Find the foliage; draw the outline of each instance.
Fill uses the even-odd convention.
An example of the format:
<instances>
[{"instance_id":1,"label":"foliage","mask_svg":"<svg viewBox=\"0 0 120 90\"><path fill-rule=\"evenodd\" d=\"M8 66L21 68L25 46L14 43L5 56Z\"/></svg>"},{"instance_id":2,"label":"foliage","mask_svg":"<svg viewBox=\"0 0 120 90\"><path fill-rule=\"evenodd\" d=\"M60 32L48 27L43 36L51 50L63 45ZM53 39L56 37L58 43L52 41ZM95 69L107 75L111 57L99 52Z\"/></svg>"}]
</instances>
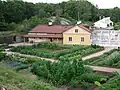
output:
<instances>
[{"instance_id":1,"label":"foliage","mask_svg":"<svg viewBox=\"0 0 120 90\"><path fill-rule=\"evenodd\" d=\"M29 58L16 55L10 55L8 56L3 57L3 60L2 58L1 63L5 64L6 65L11 68L12 68L17 71L24 70L22 69L27 69L31 67L33 63L39 61L37 60L41 60L37 58Z\"/></svg>"},{"instance_id":2,"label":"foliage","mask_svg":"<svg viewBox=\"0 0 120 90\"><path fill-rule=\"evenodd\" d=\"M97 7L93 5L93 4L86 0L71 0L67 2L63 2L58 4L40 3L38 3L34 4L29 2L25 2L21 0L10 0L4 1L0 0L0 31L14 31L27 32L33 27L39 24L47 24L47 19L52 16L54 16L56 17L54 25L55 24L60 24L60 21L61 17L67 19L74 23L71 24L76 24L76 21L81 20L83 24L84 22L94 22L98 20L99 20L99 16L104 16L109 17L107 16L111 17L114 22L118 22L120 21L119 12L120 14L120 9L117 7L116 7L112 9L100 9ZM119 26L115 25L115 29L118 29L118 27ZM27 25L26 23L27 21Z\"/></svg>"},{"instance_id":3,"label":"foliage","mask_svg":"<svg viewBox=\"0 0 120 90\"><path fill-rule=\"evenodd\" d=\"M82 75L81 74L80 80L81 78L81 81L89 82L90 83L94 83L96 81L101 82L103 78L107 79L108 77L94 73L86 73Z\"/></svg>"},{"instance_id":4,"label":"foliage","mask_svg":"<svg viewBox=\"0 0 120 90\"><path fill-rule=\"evenodd\" d=\"M15 67L14 69L17 71L24 69L26 69L30 66L26 64L22 64L20 65Z\"/></svg>"},{"instance_id":5,"label":"foliage","mask_svg":"<svg viewBox=\"0 0 120 90\"><path fill-rule=\"evenodd\" d=\"M82 84L82 82L84 82L94 84L95 81L99 81L100 82L102 78L105 78L106 80L107 77L100 75L92 73L92 70L91 70L83 65L82 61L78 60L69 61L65 62L67 61L61 61L57 63L53 62L46 61L42 60L44 61L39 61L33 64L33 66L31 70L32 72L38 76L39 76L40 80L41 78L46 80L46 81L51 83L55 85L70 85L75 86L79 84L83 85Z\"/></svg>"},{"instance_id":6,"label":"foliage","mask_svg":"<svg viewBox=\"0 0 120 90\"><path fill-rule=\"evenodd\" d=\"M29 46L25 47L27 46L23 46L17 47L12 49L12 51L17 52L21 52L19 53L34 55L47 58L53 58L61 60L68 60L75 59L79 59L84 56L90 54L101 50L101 48L97 46L97 47L86 46L74 45L68 46L70 45L63 45L54 43L46 42L41 42L41 43L37 45Z\"/></svg>"},{"instance_id":7,"label":"foliage","mask_svg":"<svg viewBox=\"0 0 120 90\"><path fill-rule=\"evenodd\" d=\"M93 5L90 2L86 1L73 1L63 2L59 4L54 4L42 3L38 3L34 4L29 2L25 2L21 0L10 0L4 1L0 0L0 31L5 31L12 30L24 32L28 32L31 28L39 24L46 24L48 18L52 16L56 16L56 24L59 24L59 19L60 17L74 21L78 20L78 13L79 11L79 16L81 20L86 21L96 21L96 20L98 17L97 13L98 9ZM29 27L23 26L27 24L20 23L26 21L30 23L26 25ZM32 20L32 24L31 22Z\"/></svg>"},{"instance_id":8,"label":"foliage","mask_svg":"<svg viewBox=\"0 0 120 90\"><path fill-rule=\"evenodd\" d=\"M106 83L99 88L99 90L119 90L120 88L120 77L119 76L111 80L107 83Z\"/></svg>"},{"instance_id":9,"label":"foliage","mask_svg":"<svg viewBox=\"0 0 120 90\"><path fill-rule=\"evenodd\" d=\"M99 13L100 13L101 16L107 16L111 17L111 19L115 22L119 22L120 18L119 16L120 14L120 8L116 7L115 8L109 9L100 9Z\"/></svg>"},{"instance_id":10,"label":"foliage","mask_svg":"<svg viewBox=\"0 0 120 90\"><path fill-rule=\"evenodd\" d=\"M1 52L5 49L1 46L0 47L0 61L4 59L6 56L7 55Z\"/></svg>"},{"instance_id":11,"label":"foliage","mask_svg":"<svg viewBox=\"0 0 120 90\"><path fill-rule=\"evenodd\" d=\"M120 22L116 22L118 23L115 23L114 28L115 30L119 30L120 28Z\"/></svg>"},{"instance_id":12,"label":"foliage","mask_svg":"<svg viewBox=\"0 0 120 90\"><path fill-rule=\"evenodd\" d=\"M94 65L103 66L107 66L116 67L120 67L120 60L119 62L120 58L120 51L115 49L116 50L113 50L107 53L105 53L102 55L101 56L90 59L84 62L86 64Z\"/></svg>"},{"instance_id":13,"label":"foliage","mask_svg":"<svg viewBox=\"0 0 120 90\"><path fill-rule=\"evenodd\" d=\"M85 70L83 65L81 61L68 62L64 62L54 63L47 61L38 61L40 62L36 62L33 66L31 70L32 72L40 77L41 77L49 81L50 82L51 82L56 85L64 85L70 83L72 79L77 77L83 74L84 72L85 74Z\"/></svg>"},{"instance_id":14,"label":"foliage","mask_svg":"<svg viewBox=\"0 0 120 90\"><path fill-rule=\"evenodd\" d=\"M17 73L14 71L9 69L2 65L0 65L0 85L5 86L8 88L6 89L15 90L56 90L56 88L54 88L54 87L50 85L37 80L32 80L28 77L30 76L25 76L21 74Z\"/></svg>"}]
</instances>

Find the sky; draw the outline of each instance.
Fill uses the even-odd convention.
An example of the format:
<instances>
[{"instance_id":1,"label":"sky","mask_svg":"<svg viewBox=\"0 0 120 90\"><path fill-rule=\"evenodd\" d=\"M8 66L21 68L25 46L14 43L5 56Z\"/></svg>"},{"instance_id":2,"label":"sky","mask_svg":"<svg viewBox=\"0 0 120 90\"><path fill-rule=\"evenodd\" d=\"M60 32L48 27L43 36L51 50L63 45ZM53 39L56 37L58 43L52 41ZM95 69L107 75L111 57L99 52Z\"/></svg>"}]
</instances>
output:
<instances>
[{"instance_id":1,"label":"sky","mask_svg":"<svg viewBox=\"0 0 120 90\"><path fill-rule=\"evenodd\" d=\"M109 8L120 7L120 0L87 0L89 1L93 4L96 5L97 4L99 8ZM58 3L64 1L69 1L67 0L24 0L24 1L36 3L40 2L49 3Z\"/></svg>"}]
</instances>

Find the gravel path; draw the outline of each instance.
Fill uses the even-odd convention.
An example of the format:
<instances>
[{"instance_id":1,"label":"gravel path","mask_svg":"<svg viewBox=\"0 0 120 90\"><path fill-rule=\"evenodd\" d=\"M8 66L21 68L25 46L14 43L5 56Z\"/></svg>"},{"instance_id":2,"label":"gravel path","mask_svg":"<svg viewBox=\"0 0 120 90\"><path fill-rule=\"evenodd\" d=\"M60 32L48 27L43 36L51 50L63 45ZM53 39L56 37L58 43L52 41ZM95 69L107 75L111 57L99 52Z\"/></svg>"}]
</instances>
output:
<instances>
[{"instance_id":1,"label":"gravel path","mask_svg":"<svg viewBox=\"0 0 120 90\"><path fill-rule=\"evenodd\" d=\"M112 68L106 67L94 66L87 66L93 68L94 71L106 72L109 73L116 72L120 72L120 69Z\"/></svg>"},{"instance_id":2,"label":"gravel path","mask_svg":"<svg viewBox=\"0 0 120 90\"><path fill-rule=\"evenodd\" d=\"M46 58L44 58L32 55L21 54L16 52L5 51L4 53L6 53L8 55L17 55L30 58L37 58L43 60L51 61L52 62L56 62L57 60Z\"/></svg>"},{"instance_id":3,"label":"gravel path","mask_svg":"<svg viewBox=\"0 0 120 90\"><path fill-rule=\"evenodd\" d=\"M85 65L91 68L95 71L106 72L110 73L115 72L120 72L120 69L113 68L105 67L95 66L91 66ZM6 53L8 55L12 55L12 54L21 56L31 58L38 58L43 60L47 60L53 62L59 62L57 60L45 58L40 57L32 55L21 54L19 53L7 51L3 52ZM107 50L106 50L103 52L108 51L112 50L113 49L109 49Z\"/></svg>"},{"instance_id":4,"label":"gravel path","mask_svg":"<svg viewBox=\"0 0 120 90\"><path fill-rule=\"evenodd\" d=\"M105 48L104 50L90 55L83 57L82 60L84 61L91 58L101 56L101 55L114 49L116 48Z\"/></svg>"}]
</instances>

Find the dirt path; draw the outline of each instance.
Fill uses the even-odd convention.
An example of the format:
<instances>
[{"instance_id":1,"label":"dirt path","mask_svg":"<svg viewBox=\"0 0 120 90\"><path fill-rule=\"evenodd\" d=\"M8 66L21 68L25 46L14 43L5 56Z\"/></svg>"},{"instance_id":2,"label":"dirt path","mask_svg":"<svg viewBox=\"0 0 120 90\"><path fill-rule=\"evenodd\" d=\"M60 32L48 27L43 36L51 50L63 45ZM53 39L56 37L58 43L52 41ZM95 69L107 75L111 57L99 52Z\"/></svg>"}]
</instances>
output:
<instances>
[{"instance_id":1,"label":"dirt path","mask_svg":"<svg viewBox=\"0 0 120 90\"><path fill-rule=\"evenodd\" d=\"M6 53L8 55L17 55L30 58L36 58L44 60L47 60L52 62L56 62L57 60L46 58L44 58L32 55L21 54L16 52L5 51L4 53Z\"/></svg>"},{"instance_id":2,"label":"dirt path","mask_svg":"<svg viewBox=\"0 0 120 90\"><path fill-rule=\"evenodd\" d=\"M106 67L94 66L87 66L93 69L95 71L105 72L109 73L116 72L120 72L120 69L112 68Z\"/></svg>"},{"instance_id":3,"label":"dirt path","mask_svg":"<svg viewBox=\"0 0 120 90\"><path fill-rule=\"evenodd\" d=\"M83 57L82 60L84 61L91 58L101 56L101 55L114 49L116 48L105 48L104 50L90 55Z\"/></svg>"},{"instance_id":4,"label":"dirt path","mask_svg":"<svg viewBox=\"0 0 120 90\"><path fill-rule=\"evenodd\" d=\"M113 68L105 67L95 66L91 66L85 65L91 68L95 71L106 72L110 73L115 72L120 72L120 69ZM57 60L45 58L40 57L32 55L21 54L19 53L7 51L3 53L6 53L8 55L12 55L12 54L21 56L31 58L38 58L43 60L47 60L53 62L59 62ZM107 49L109 50L105 50L108 51L113 49Z\"/></svg>"}]
</instances>

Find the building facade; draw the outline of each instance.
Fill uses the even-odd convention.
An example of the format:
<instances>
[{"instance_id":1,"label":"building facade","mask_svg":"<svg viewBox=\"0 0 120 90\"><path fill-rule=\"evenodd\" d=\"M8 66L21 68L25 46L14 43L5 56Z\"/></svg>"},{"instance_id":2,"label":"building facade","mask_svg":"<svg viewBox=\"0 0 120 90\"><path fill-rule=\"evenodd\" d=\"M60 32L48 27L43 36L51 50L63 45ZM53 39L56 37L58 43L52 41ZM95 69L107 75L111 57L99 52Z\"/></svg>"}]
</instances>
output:
<instances>
[{"instance_id":1,"label":"building facade","mask_svg":"<svg viewBox=\"0 0 120 90\"><path fill-rule=\"evenodd\" d=\"M82 26L76 26L68 30L63 33L63 44L73 44L86 45L91 45L90 39L90 35L91 35L90 31Z\"/></svg>"},{"instance_id":2,"label":"building facade","mask_svg":"<svg viewBox=\"0 0 120 90\"><path fill-rule=\"evenodd\" d=\"M74 26L70 26L54 25L39 25L37 26L30 31L27 35L24 35L25 40L27 38L29 42L35 42L35 43L48 41L53 42L55 42L65 44L72 44L87 45L91 45L91 41L90 38L91 34L90 30L82 25Z\"/></svg>"},{"instance_id":3,"label":"building facade","mask_svg":"<svg viewBox=\"0 0 120 90\"><path fill-rule=\"evenodd\" d=\"M101 29L97 30L93 30L91 36L91 38L92 44L101 45L99 46L113 47L120 47L120 29L119 31L113 30L109 30L105 29L101 30L103 29L99 30Z\"/></svg>"},{"instance_id":4,"label":"building facade","mask_svg":"<svg viewBox=\"0 0 120 90\"><path fill-rule=\"evenodd\" d=\"M109 29L113 29L113 21L111 21L110 17L105 17L107 18L104 18L94 23L94 27L99 28Z\"/></svg>"}]
</instances>

